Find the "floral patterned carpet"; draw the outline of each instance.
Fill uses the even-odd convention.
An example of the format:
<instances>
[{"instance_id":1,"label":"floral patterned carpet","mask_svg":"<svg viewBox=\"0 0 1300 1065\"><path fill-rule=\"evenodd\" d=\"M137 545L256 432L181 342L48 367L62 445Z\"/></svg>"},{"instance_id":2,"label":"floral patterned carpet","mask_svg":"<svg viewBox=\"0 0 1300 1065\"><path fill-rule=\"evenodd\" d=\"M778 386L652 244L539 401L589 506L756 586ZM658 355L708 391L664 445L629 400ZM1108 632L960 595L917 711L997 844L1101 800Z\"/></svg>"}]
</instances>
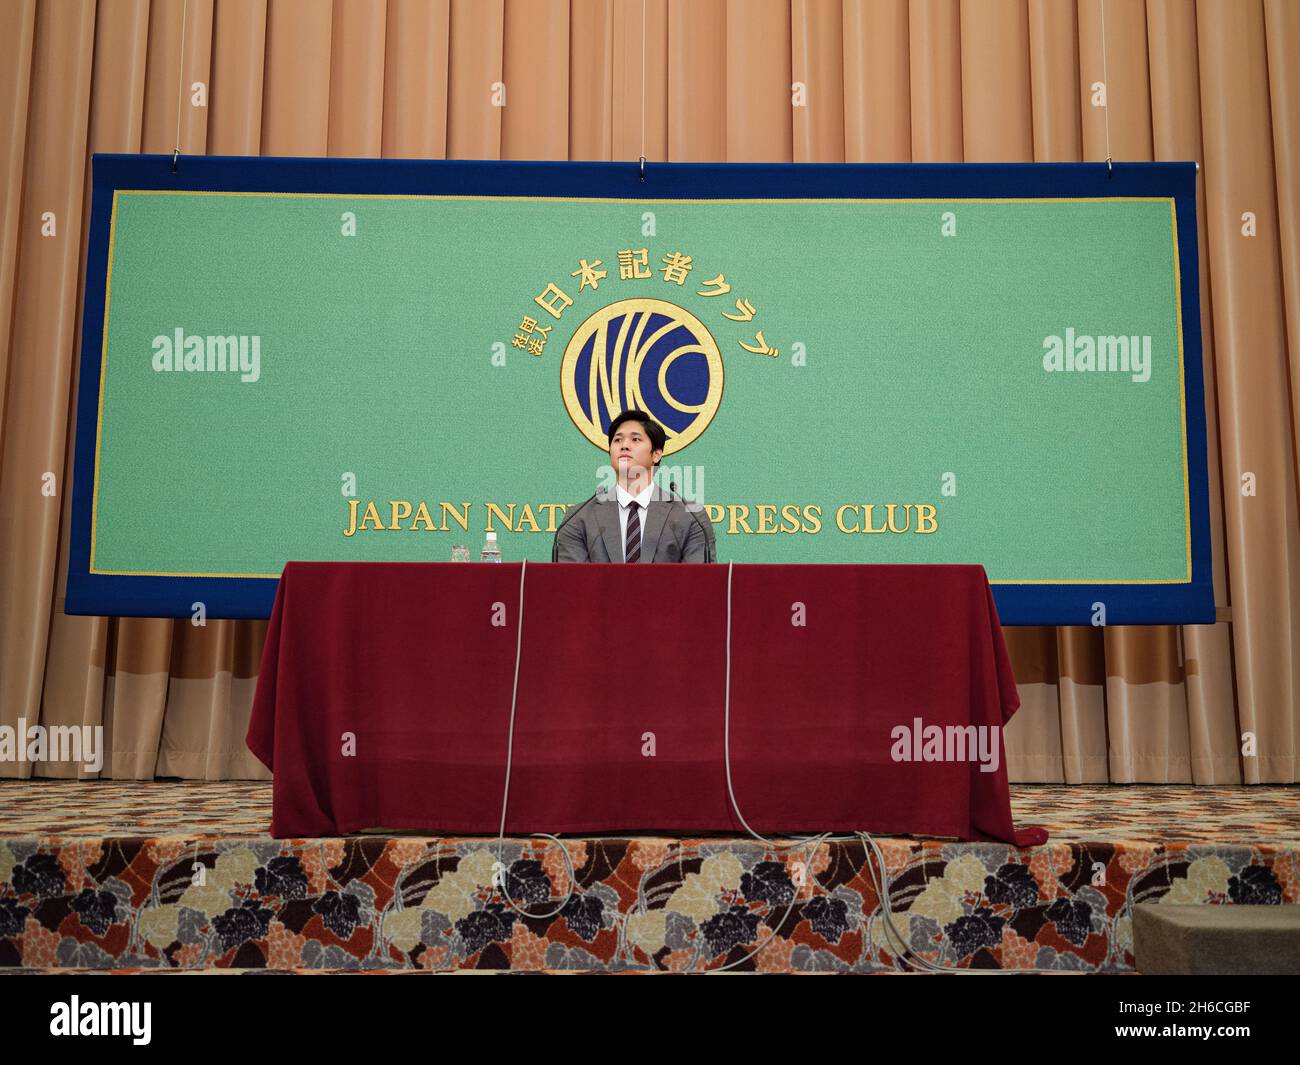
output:
<instances>
[{"instance_id":1,"label":"floral patterned carpet","mask_svg":"<svg viewBox=\"0 0 1300 1065\"><path fill-rule=\"evenodd\" d=\"M1300 786L1249 787L1012 785L1015 823L1047 826L1049 843L1033 848L900 837L875 837L888 879L891 922L884 918L876 853L866 836L774 847L748 838L594 837L568 839L367 835L321 840L274 840L269 835L271 787L263 782L0 781L0 966L13 971L47 970L570 971L892 972L934 967L1102 972L1133 972L1131 913L1136 902L1300 904Z\"/></svg>"}]
</instances>

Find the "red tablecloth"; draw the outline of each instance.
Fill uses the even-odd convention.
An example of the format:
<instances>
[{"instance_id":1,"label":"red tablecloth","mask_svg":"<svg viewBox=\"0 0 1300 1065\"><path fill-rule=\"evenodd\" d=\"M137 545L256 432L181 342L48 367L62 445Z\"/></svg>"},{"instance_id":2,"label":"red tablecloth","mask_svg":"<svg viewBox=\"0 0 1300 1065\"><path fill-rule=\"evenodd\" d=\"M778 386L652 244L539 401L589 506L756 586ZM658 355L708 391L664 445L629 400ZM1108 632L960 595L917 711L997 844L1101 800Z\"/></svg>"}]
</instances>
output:
<instances>
[{"instance_id":1,"label":"red tablecloth","mask_svg":"<svg viewBox=\"0 0 1300 1065\"><path fill-rule=\"evenodd\" d=\"M744 833L729 798L724 760L728 578L727 565L376 563L290 562L282 573L270 623L246 742L274 774L272 834L278 838L338 835L368 829L420 830L435 834L499 832L517 650L521 646L506 824L507 834L629 832ZM1046 831L1013 827L1001 731L1020 703L990 590L982 566L736 565L731 583L730 756L734 795L745 821L761 835L859 830L1038 844ZM997 771L985 772L978 761L899 761L895 727L914 732L917 717L923 726L985 726L997 752ZM522 643L519 632L521 573L524 569Z\"/></svg>"}]
</instances>

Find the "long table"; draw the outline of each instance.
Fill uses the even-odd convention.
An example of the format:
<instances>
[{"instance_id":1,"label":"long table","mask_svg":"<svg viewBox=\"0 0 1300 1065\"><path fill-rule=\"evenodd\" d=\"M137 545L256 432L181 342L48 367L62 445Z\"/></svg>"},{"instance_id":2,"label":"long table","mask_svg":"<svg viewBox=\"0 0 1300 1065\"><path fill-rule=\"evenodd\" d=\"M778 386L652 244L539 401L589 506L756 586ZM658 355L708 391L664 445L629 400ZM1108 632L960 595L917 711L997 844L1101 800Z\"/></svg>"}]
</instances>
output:
<instances>
[{"instance_id":1,"label":"long table","mask_svg":"<svg viewBox=\"0 0 1300 1065\"><path fill-rule=\"evenodd\" d=\"M686 565L289 562L283 570L269 625L247 737L249 749L274 772L272 834L278 838L331 836L369 830L413 830L436 834L498 834L505 834L643 832L774 835L861 831L1040 844L1046 831L1013 826L1001 730L1020 704L986 574L979 565Z\"/></svg>"}]
</instances>

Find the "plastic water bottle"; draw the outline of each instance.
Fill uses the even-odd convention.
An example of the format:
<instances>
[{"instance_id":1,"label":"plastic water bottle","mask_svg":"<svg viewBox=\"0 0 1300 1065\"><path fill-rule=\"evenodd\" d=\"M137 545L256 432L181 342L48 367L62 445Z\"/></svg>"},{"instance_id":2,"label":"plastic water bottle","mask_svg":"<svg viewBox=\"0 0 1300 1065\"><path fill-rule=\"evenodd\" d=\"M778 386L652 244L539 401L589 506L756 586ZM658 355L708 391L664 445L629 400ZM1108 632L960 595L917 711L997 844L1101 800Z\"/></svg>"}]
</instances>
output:
<instances>
[{"instance_id":1,"label":"plastic water bottle","mask_svg":"<svg viewBox=\"0 0 1300 1065\"><path fill-rule=\"evenodd\" d=\"M488 532L481 555L481 561L498 563L502 561L501 553L497 539L497 532Z\"/></svg>"}]
</instances>

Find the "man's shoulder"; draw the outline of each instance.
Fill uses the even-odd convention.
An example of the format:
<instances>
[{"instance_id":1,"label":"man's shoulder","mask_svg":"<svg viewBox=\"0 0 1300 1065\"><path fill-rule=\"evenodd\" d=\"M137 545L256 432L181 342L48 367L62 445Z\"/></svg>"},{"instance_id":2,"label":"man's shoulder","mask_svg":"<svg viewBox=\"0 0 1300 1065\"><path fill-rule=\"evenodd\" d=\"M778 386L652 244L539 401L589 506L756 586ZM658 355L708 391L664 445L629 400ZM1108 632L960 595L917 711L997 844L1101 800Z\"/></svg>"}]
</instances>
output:
<instances>
[{"instance_id":1,"label":"man's shoulder","mask_svg":"<svg viewBox=\"0 0 1300 1065\"><path fill-rule=\"evenodd\" d=\"M565 519L581 518L585 519L593 513L599 504L606 501L600 494L598 493L569 505L564 513Z\"/></svg>"},{"instance_id":2,"label":"man's shoulder","mask_svg":"<svg viewBox=\"0 0 1300 1065\"><path fill-rule=\"evenodd\" d=\"M699 513L704 509L679 494L665 488L660 495L655 496L659 501L669 504L673 511L688 514L692 512L692 506Z\"/></svg>"},{"instance_id":3,"label":"man's shoulder","mask_svg":"<svg viewBox=\"0 0 1300 1065\"><path fill-rule=\"evenodd\" d=\"M593 496L568 507L556 528L553 544L553 561L590 561L590 552L598 536L599 524L595 516L597 511L594 503L597 497Z\"/></svg>"}]
</instances>

